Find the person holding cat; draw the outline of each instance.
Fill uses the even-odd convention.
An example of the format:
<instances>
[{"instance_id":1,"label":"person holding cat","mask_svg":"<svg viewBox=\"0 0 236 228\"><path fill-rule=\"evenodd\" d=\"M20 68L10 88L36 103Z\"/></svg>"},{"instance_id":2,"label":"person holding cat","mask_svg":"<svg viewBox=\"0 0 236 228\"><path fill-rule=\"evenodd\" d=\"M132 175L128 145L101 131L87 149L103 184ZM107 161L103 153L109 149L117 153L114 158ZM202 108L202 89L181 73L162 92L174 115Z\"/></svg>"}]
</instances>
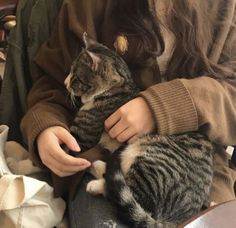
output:
<instances>
[{"instance_id":1,"label":"person holding cat","mask_svg":"<svg viewBox=\"0 0 236 228\"><path fill-rule=\"evenodd\" d=\"M38 68L33 72L33 86L28 96L28 111L22 120L21 125L22 133L35 160L39 165L43 165L59 176L68 176L88 168L91 164L90 160L73 157L65 153L60 145L64 143L69 149L80 152L79 142L68 131L76 111L75 107L68 101L64 81L69 73L71 64L83 46L82 36L85 31L93 38L118 52L129 66L133 79L141 91L138 97L125 104L107 118L104 124L108 134L119 142L133 143L138 137L151 133L162 135L171 135L194 131L207 135L209 139L218 144L214 157L214 176L210 200L219 203L236 198L234 188L236 177L235 167L229 167L228 157L225 151L226 145L236 145L236 81L235 64L236 59L235 0L209 0L205 1L171 0L108 0L104 1L92 0L64 0L53 32L50 38L40 49L35 59ZM97 227L101 223L101 227L109 227L110 218L119 223L113 212L113 208L103 198L87 196L83 187L79 187L75 200L69 202L70 223L72 227ZM120 40L124 43L122 47Z\"/></svg>"}]
</instances>

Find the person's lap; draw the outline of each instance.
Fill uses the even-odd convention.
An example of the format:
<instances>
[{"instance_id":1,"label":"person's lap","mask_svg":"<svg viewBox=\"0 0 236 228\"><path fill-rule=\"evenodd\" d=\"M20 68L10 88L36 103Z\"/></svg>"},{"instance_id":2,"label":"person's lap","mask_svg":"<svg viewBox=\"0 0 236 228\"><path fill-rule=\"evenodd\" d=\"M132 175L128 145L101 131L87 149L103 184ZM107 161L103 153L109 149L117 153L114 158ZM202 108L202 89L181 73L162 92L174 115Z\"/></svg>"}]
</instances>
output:
<instances>
[{"instance_id":1,"label":"person's lap","mask_svg":"<svg viewBox=\"0 0 236 228\"><path fill-rule=\"evenodd\" d=\"M91 175L86 174L82 181L81 185L78 190L74 200L68 203L68 207L70 226L72 228L114 228L112 227L121 228L127 228L127 226L121 223L117 217L116 218L116 213L114 209L110 203L101 195L95 196L90 194L85 191L87 182L92 179Z\"/></svg>"},{"instance_id":2,"label":"person's lap","mask_svg":"<svg viewBox=\"0 0 236 228\"><path fill-rule=\"evenodd\" d=\"M123 228L129 227L123 224L122 224L116 216L115 210L112 206L102 195L96 196L91 195L85 191L87 182L92 179L91 175L87 174L83 179L74 200L68 203L68 207L70 227L75 228L106 228L110 227ZM229 157L222 151L215 154L214 168L215 168L212 190L210 196L210 202L213 201L219 203L234 199L235 197L234 187L236 178L236 170L229 167Z\"/></svg>"}]
</instances>

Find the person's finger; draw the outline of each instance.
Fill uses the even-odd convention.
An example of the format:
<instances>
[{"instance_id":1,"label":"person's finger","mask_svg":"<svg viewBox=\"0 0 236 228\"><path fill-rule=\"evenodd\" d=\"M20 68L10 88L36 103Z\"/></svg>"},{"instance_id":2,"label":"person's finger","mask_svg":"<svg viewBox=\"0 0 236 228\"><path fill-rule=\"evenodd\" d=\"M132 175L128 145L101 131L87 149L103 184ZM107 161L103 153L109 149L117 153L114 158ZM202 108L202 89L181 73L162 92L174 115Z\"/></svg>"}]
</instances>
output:
<instances>
[{"instance_id":1,"label":"person's finger","mask_svg":"<svg viewBox=\"0 0 236 228\"><path fill-rule=\"evenodd\" d=\"M63 151L59 144L55 144L54 147L54 152L51 153L51 155L56 161L62 165L71 166L77 166L90 165L90 162L85 159L81 158L77 158L70 155L69 155Z\"/></svg>"},{"instance_id":2,"label":"person's finger","mask_svg":"<svg viewBox=\"0 0 236 228\"><path fill-rule=\"evenodd\" d=\"M48 168L53 171L53 172L59 176L69 176L74 174L87 168L89 167L85 165L86 166L81 166L71 167L61 166L57 161L53 160L50 160L52 161L48 164Z\"/></svg>"},{"instance_id":3,"label":"person's finger","mask_svg":"<svg viewBox=\"0 0 236 228\"><path fill-rule=\"evenodd\" d=\"M125 142L129 140L133 137L134 137L136 133L135 134L135 130L131 128L128 128L125 130L120 134L116 137L116 140L121 143Z\"/></svg>"},{"instance_id":4,"label":"person's finger","mask_svg":"<svg viewBox=\"0 0 236 228\"><path fill-rule=\"evenodd\" d=\"M118 136L119 135L124 131L127 129L127 125L122 121L122 119L116 123L109 131L108 133L111 138L117 138Z\"/></svg>"},{"instance_id":5,"label":"person's finger","mask_svg":"<svg viewBox=\"0 0 236 228\"><path fill-rule=\"evenodd\" d=\"M69 176L74 174L75 173L69 172L64 172L56 168L54 165L48 164L48 168L55 174L61 177Z\"/></svg>"},{"instance_id":6,"label":"person's finger","mask_svg":"<svg viewBox=\"0 0 236 228\"><path fill-rule=\"evenodd\" d=\"M65 143L68 148L74 151L80 151L80 148L76 140L67 130L62 128L62 129L59 130L61 131L56 131L55 134L63 143Z\"/></svg>"},{"instance_id":7,"label":"person's finger","mask_svg":"<svg viewBox=\"0 0 236 228\"><path fill-rule=\"evenodd\" d=\"M77 166L69 165L70 166L62 164L61 162L56 160L53 156L51 156L48 163L48 166L53 167L58 170L64 173L75 173L84 169L90 166L90 163L81 163L81 165L75 165ZM77 158L78 159L84 160L85 159Z\"/></svg>"},{"instance_id":8,"label":"person's finger","mask_svg":"<svg viewBox=\"0 0 236 228\"><path fill-rule=\"evenodd\" d=\"M121 119L121 116L119 111L117 111L115 112L106 119L104 125L105 123L105 130L108 131Z\"/></svg>"},{"instance_id":9,"label":"person's finger","mask_svg":"<svg viewBox=\"0 0 236 228\"><path fill-rule=\"evenodd\" d=\"M128 142L130 144L134 143L138 138L140 136L137 135L135 135L129 139Z\"/></svg>"},{"instance_id":10,"label":"person's finger","mask_svg":"<svg viewBox=\"0 0 236 228\"><path fill-rule=\"evenodd\" d=\"M65 172L67 171L63 171L59 169L53 164L52 165L48 165L48 167L52 172L61 177L70 176L76 173L77 172L71 172L69 171Z\"/></svg>"}]
</instances>

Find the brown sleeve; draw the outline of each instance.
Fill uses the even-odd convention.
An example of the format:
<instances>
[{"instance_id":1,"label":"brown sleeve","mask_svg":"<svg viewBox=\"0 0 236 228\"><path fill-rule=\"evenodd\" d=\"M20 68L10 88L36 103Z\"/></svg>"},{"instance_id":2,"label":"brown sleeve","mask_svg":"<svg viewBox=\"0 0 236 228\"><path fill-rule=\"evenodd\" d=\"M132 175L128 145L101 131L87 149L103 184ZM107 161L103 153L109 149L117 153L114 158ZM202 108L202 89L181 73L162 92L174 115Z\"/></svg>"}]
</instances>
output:
<instances>
[{"instance_id":1,"label":"brown sleeve","mask_svg":"<svg viewBox=\"0 0 236 228\"><path fill-rule=\"evenodd\" d=\"M156 119L158 133L165 135L175 134L190 131L199 130L208 135L213 140L218 143L225 145L236 145L236 44L236 40L235 15L233 19L232 14L236 15L232 10L229 16L233 25L228 28L224 27L218 37L217 43L212 50L212 60L221 68L228 71L227 75L231 74L232 79L217 80L204 75L194 79L179 79L155 85L142 92L140 95L144 97L150 106Z\"/></svg>"},{"instance_id":2,"label":"brown sleeve","mask_svg":"<svg viewBox=\"0 0 236 228\"><path fill-rule=\"evenodd\" d=\"M227 145L234 145L236 142L236 80L227 81L223 81L215 80L211 78L207 77L202 77L191 80L181 80L182 82L189 92L192 98L196 108L198 119L198 124L199 130L206 133L209 137L211 139L220 144Z\"/></svg>"},{"instance_id":3,"label":"brown sleeve","mask_svg":"<svg viewBox=\"0 0 236 228\"><path fill-rule=\"evenodd\" d=\"M33 155L35 161L39 163L37 151L35 145L35 141L38 135L45 129L52 126L61 126L67 128L75 111L71 106L67 98L66 90L64 86L64 81L69 72L72 61L82 46L82 34L86 31L89 35L95 39L97 39L96 29L98 29L99 24L101 21L102 10L104 9L106 1L92 0L83 0L79 1L75 0L65 0L60 10L56 24L49 39L39 50L35 59L36 66L32 73L33 85L28 95L28 110L21 122L21 130L26 143L28 144L29 150Z\"/></svg>"},{"instance_id":4,"label":"brown sleeve","mask_svg":"<svg viewBox=\"0 0 236 228\"><path fill-rule=\"evenodd\" d=\"M158 84L150 87L146 90L139 94L147 101L153 112L156 121L158 133L162 135L169 135L191 131L198 130L198 118L195 105L191 96L189 92L180 80L176 79L168 82Z\"/></svg>"}]
</instances>

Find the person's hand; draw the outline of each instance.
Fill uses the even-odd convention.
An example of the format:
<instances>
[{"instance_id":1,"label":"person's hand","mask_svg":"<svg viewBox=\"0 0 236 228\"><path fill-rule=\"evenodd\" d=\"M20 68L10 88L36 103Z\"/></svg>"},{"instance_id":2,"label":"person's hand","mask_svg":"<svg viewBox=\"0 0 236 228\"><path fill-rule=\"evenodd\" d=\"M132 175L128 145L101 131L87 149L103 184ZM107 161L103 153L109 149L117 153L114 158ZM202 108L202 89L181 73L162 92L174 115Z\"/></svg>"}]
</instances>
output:
<instances>
[{"instance_id":1,"label":"person's hand","mask_svg":"<svg viewBox=\"0 0 236 228\"><path fill-rule=\"evenodd\" d=\"M54 127L50 127L45 130L38 136L37 140L37 144L40 157L44 165L45 165L53 172L59 176L63 177L64 176L68 176L85 169L91 165L89 161L81 158L76 158L65 153L65 151L61 148L60 144L65 144L69 149L80 152L80 148L75 139L67 130L59 126Z\"/></svg>"},{"instance_id":2,"label":"person's hand","mask_svg":"<svg viewBox=\"0 0 236 228\"><path fill-rule=\"evenodd\" d=\"M121 143L128 141L130 144L139 137L146 134L153 132L155 128L155 123L153 115L148 105L142 97L138 97L128 102L122 106L105 120L105 128L109 135L116 140Z\"/></svg>"}]
</instances>

